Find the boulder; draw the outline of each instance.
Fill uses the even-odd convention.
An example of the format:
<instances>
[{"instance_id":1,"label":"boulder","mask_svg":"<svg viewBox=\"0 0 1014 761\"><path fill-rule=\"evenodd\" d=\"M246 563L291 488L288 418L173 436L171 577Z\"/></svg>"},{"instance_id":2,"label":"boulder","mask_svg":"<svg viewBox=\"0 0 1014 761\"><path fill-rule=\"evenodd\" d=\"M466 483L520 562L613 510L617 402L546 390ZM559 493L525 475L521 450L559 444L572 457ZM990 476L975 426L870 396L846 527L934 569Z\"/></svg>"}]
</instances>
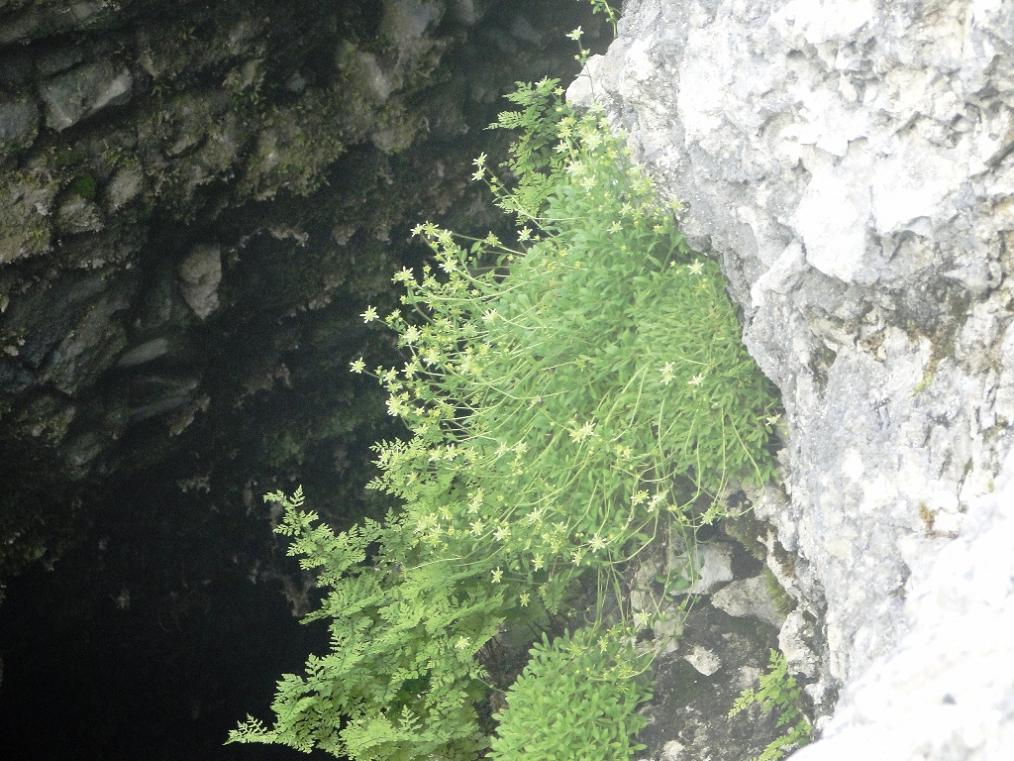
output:
<instances>
[{"instance_id":1,"label":"boulder","mask_svg":"<svg viewBox=\"0 0 1014 761\"><path fill-rule=\"evenodd\" d=\"M101 61L80 66L43 82L40 86L40 93L46 107L46 126L58 131L62 131L109 107L121 105L130 100L133 88L133 77L129 69L116 67L111 62Z\"/></svg>"}]
</instances>

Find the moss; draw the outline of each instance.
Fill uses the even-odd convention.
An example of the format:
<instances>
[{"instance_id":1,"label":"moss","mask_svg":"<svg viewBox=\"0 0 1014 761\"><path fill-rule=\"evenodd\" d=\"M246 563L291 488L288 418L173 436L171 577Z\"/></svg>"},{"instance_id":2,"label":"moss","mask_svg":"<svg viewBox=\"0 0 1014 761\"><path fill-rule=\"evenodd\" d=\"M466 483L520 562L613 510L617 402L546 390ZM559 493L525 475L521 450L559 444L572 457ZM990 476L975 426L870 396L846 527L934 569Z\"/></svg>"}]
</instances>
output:
<instances>
[{"instance_id":1,"label":"moss","mask_svg":"<svg viewBox=\"0 0 1014 761\"><path fill-rule=\"evenodd\" d=\"M767 550L764 544L758 539L764 529L764 524L753 517L752 513L744 513L739 515L725 519L721 525L725 533L743 547L752 557L761 562L765 561Z\"/></svg>"},{"instance_id":2,"label":"moss","mask_svg":"<svg viewBox=\"0 0 1014 761\"><path fill-rule=\"evenodd\" d=\"M766 589L774 605L775 609L783 618L789 615L796 607L796 603L781 585L773 573L769 568L765 568L763 572L763 578Z\"/></svg>"},{"instance_id":3,"label":"moss","mask_svg":"<svg viewBox=\"0 0 1014 761\"><path fill-rule=\"evenodd\" d=\"M91 175L77 175L70 183L69 191L89 201L94 201L97 195L97 180Z\"/></svg>"},{"instance_id":4,"label":"moss","mask_svg":"<svg viewBox=\"0 0 1014 761\"><path fill-rule=\"evenodd\" d=\"M271 198L281 187L301 197L311 195L326 182L326 170L346 152L346 145L339 126L348 104L338 89L319 89L308 94L299 102L290 106L274 108L266 119L265 126L257 138L257 148L252 153L247 164L246 175L240 185L241 192L260 198Z\"/></svg>"},{"instance_id":5,"label":"moss","mask_svg":"<svg viewBox=\"0 0 1014 761\"><path fill-rule=\"evenodd\" d=\"M57 182L41 173L17 170L0 173L0 264L48 252L51 247L52 228L48 214L59 187Z\"/></svg>"}]
</instances>

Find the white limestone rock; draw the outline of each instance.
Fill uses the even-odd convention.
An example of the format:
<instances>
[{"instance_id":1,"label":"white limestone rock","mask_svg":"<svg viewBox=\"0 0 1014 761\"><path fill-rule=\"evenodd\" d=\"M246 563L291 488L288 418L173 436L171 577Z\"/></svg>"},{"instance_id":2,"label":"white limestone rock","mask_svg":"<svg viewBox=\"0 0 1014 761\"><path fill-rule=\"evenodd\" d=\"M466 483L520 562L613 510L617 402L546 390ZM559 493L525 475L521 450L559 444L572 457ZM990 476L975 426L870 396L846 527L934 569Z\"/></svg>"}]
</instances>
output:
<instances>
[{"instance_id":1,"label":"white limestone rock","mask_svg":"<svg viewBox=\"0 0 1014 761\"><path fill-rule=\"evenodd\" d=\"M785 617L779 613L768 591L768 585L762 574L750 578L733 581L712 594L709 599L714 607L736 618L752 618L767 623L776 628L781 626Z\"/></svg>"},{"instance_id":2,"label":"white limestone rock","mask_svg":"<svg viewBox=\"0 0 1014 761\"><path fill-rule=\"evenodd\" d=\"M691 241L720 257L744 316L744 340L765 373L779 386L786 412L785 500L758 500L758 514L775 524L780 544L796 555L794 594L825 613L820 695L840 689L840 700L823 738L796 756L811 761L850 758L873 749L883 758L1006 759L1014 745L1014 665L1009 642L1014 605L1008 520L1001 509L1014 416L1014 293L1010 278L1014 233L1014 4L997 0L627 0L618 38L569 90L571 100L601 102L664 189L687 205L683 225Z\"/></svg>"}]
</instances>

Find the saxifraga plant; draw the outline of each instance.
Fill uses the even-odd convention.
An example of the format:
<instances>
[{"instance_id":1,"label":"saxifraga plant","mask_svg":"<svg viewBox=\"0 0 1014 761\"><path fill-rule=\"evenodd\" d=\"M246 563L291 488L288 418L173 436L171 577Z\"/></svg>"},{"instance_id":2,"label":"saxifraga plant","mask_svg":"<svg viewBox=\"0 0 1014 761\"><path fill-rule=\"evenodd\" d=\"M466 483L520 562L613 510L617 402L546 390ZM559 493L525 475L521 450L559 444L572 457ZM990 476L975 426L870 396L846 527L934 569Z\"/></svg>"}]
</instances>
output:
<instances>
[{"instance_id":1,"label":"saxifraga plant","mask_svg":"<svg viewBox=\"0 0 1014 761\"><path fill-rule=\"evenodd\" d=\"M723 515L722 495L731 480L764 482L775 470L767 445L777 400L739 341L739 326L717 265L692 251L675 225L673 208L661 202L598 112L577 113L566 105L556 80L544 80L508 96L517 108L501 114L494 127L518 131L501 181L480 155L474 179L488 183L498 204L517 219L516 241L466 239L426 222L415 230L431 247L435 264L396 273L405 309L382 318L370 307L362 317L394 330L408 357L402 367L373 370L388 392L388 410L407 424L411 438L376 445L380 474L369 486L399 498L402 508L386 519L336 534L301 509L301 497L270 496L285 507L280 532L293 538L290 550L327 591L322 606L309 620L330 620L331 651L308 659L305 676L286 675L278 685L271 728L251 718L230 735L231 742L277 742L304 750L316 747L360 761L476 759L490 744L475 710L490 688L481 650L503 627L545 623L548 615L563 611L577 580L590 573L597 577L598 603L589 631L604 632L607 600L631 638L622 591L622 565L662 532L688 532ZM621 749L639 725L630 715L641 697L625 699L605 712ZM574 654L571 639L549 649ZM608 671L608 647L600 652L602 674ZM367 370L363 359L353 362L353 373ZM598 659L591 647L580 658Z\"/></svg>"},{"instance_id":2,"label":"saxifraga plant","mask_svg":"<svg viewBox=\"0 0 1014 761\"><path fill-rule=\"evenodd\" d=\"M626 761L644 746L633 743L630 739L648 723L635 709L651 696L644 675L648 658L636 652L624 628L605 632L584 628L549 641L546 637L532 647L528 664L508 691L507 708L497 715L498 725L488 758L492 761L532 761L537 758L557 761Z\"/></svg>"}]
</instances>

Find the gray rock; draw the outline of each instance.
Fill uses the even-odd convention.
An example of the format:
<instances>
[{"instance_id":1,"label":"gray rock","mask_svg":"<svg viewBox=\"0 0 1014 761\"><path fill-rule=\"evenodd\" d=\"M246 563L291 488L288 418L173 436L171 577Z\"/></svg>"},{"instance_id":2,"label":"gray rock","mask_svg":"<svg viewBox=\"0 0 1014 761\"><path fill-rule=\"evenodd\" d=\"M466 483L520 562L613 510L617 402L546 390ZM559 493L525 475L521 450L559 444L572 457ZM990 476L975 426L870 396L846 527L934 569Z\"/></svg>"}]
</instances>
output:
<instances>
[{"instance_id":1,"label":"gray rock","mask_svg":"<svg viewBox=\"0 0 1014 761\"><path fill-rule=\"evenodd\" d=\"M384 13L380 27L381 34L399 46L422 38L430 27L438 23L444 12L442 4L428 0L387 0L384 4Z\"/></svg>"},{"instance_id":2,"label":"gray rock","mask_svg":"<svg viewBox=\"0 0 1014 761\"><path fill-rule=\"evenodd\" d=\"M84 51L81 46L74 44L67 44L44 52L36 58L35 63L36 73L43 78L47 78L65 71L81 63L84 59Z\"/></svg>"},{"instance_id":3,"label":"gray rock","mask_svg":"<svg viewBox=\"0 0 1014 761\"><path fill-rule=\"evenodd\" d=\"M24 98L0 103L0 153L4 153L24 149L31 145L37 135L40 117L37 104L32 100Z\"/></svg>"},{"instance_id":4,"label":"gray rock","mask_svg":"<svg viewBox=\"0 0 1014 761\"><path fill-rule=\"evenodd\" d=\"M109 212L115 212L125 207L138 198L144 188L145 180L144 174L139 166L129 166L119 170L113 175L105 189L105 199L106 207Z\"/></svg>"},{"instance_id":5,"label":"gray rock","mask_svg":"<svg viewBox=\"0 0 1014 761\"><path fill-rule=\"evenodd\" d=\"M77 195L72 195L61 203L57 210L56 219L57 228L60 233L68 235L100 231L103 226L101 214L97 205L92 201Z\"/></svg>"},{"instance_id":6,"label":"gray rock","mask_svg":"<svg viewBox=\"0 0 1014 761\"><path fill-rule=\"evenodd\" d=\"M201 320L205 319L219 307L218 289L222 276L221 251L219 246L211 244L198 244L183 260L177 269L181 292L186 303Z\"/></svg>"},{"instance_id":7,"label":"gray rock","mask_svg":"<svg viewBox=\"0 0 1014 761\"><path fill-rule=\"evenodd\" d=\"M129 412L131 422L138 422L168 413L185 407L193 401L200 382L199 378L189 376L177 377L168 377L157 375L149 375L134 378L130 390L130 396L133 403Z\"/></svg>"},{"instance_id":8,"label":"gray rock","mask_svg":"<svg viewBox=\"0 0 1014 761\"><path fill-rule=\"evenodd\" d=\"M685 761L686 757L685 752L685 746L679 742L674 740L669 742L663 747L660 761Z\"/></svg>"},{"instance_id":9,"label":"gray rock","mask_svg":"<svg viewBox=\"0 0 1014 761\"><path fill-rule=\"evenodd\" d=\"M108 107L121 105L129 101L132 94L133 78L128 68L117 69L111 62L103 61L82 66L47 80L40 87L40 94L46 105L46 123L48 127L61 131L68 128Z\"/></svg>"},{"instance_id":10,"label":"gray rock","mask_svg":"<svg viewBox=\"0 0 1014 761\"><path fill-rule=\"evenodd\" d=\"M172 346L166 337L158 337L130 348L121 355L117 362L119 367L130 367L144 364L167 354Z\"/></svg>"},{"instance_id":11,"label":"gray rock","mask_svg":"<svg viewBox=\"0 0 1014 761\"><path fill-rule=\"evenodd\" d=\"M779 614L774 602L771 598L765 576L761 575L731 582L710 596L711 605L736 618L753 618L767 623L777 628L783 624L784 616Z\"/></svg>"},{"instance_id":12,"label":"gray rock","mask_svg":"<svg viewBox=\"0 0 1014 761\"><path fill-rule=\"evenodd\" d=\"M713 650L696 644L683 658L699 673L705 676L712 676L722 665L721 660Z\"/></svg>"},{"instance_id":13,"label":"gray rock","mask_svg":"<svg viewBox=\"0 0 1014 761\"><path fill-rule=\"evenodd\" d=\"M118 316L130 305L130 291L120 290L104 294L88 304L70 329L46 359L44 369L45 380L66 394L73 395L81 388L86 388L94 383L126 346L126 332Z\"/></svg>"},{"instance_id":14,"label":"gray rock","mask_svg":"<svg viewBox=\"0 0 1014 761\"><path fill-rule=\"evenodd\" d=\"M784 546L797 555L795 589L806 604L825 608L827 647L814 695L839 687L842 696L824 739L793 757L809 761L852 758L873 748L883 758L1004 758L1014 746L1014 664L1008 648L1014 601L1009 538L1002 549L991 537L1006 536L1007 521L991 507L1014 466L1008 459L1014 415L1014 331L1010 314L1014 121L1014 4L965 0L905 4L881 0L629 0L618 39L568 91L574 101L601 101L668 195L686 202L682 225L693 243L719 256L744 316L744 340L765 373L779 386L786 411L785 502L756 501ZM980 598L986 588L992 601L988 611Z\"/></svg>"},{"instance_id":15,"label":"gray rock","mask_svg":"<svg viewBox=\"0 0 1014 761\"><path fill-rule=\"evenodd\" d=\"M779 650L785 655L790 671L795 674L800 674L812 680L818 676L820 665L820 659L811 644L816 638L812 627L801 610L797 609L789 613L782 625L778 636Z\"/></svg>"},{"instance_id":16,"label":"gray rock","mask_svg":"<svg viewBox=\"0 0 1014 761\"><path fill-rule=\"evenodd\" d=\"M692 594L706 594L712 591L718 585L731 581L734 577L732 566L733 554L731 546L727 543L711 542L701 542L695 549L695 567L697 571L697 577L688 592Z\"/></svg>"}]
</instances>

